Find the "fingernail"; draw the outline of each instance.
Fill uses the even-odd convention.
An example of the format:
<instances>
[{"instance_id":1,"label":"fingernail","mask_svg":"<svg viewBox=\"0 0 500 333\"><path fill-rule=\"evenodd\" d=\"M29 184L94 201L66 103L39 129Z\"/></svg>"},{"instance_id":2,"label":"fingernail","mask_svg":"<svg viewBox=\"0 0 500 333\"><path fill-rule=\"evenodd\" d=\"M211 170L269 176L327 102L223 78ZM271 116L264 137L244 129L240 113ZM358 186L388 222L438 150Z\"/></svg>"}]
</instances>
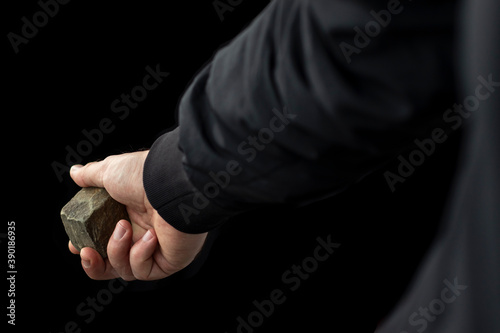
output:
<instances>
[{"instance_id":1,"label":"fingernail","mask_svg":"<svg viewBox=\"0 0 500 333\"><path fill-rule=\"evenodd\" d=\"M118 222L115 228L113 235L114 240L115 240L119 241L124 235L126 233L126 229Z\"/></svg>"},{"instance_id":2,"label":"fingernail","mask_svg":"<svg viewBox=\"0 0 500 333\"><path fill-rule=\"evenodd\" d=\"M84 166L78 164L77 165L73 165L70 169L70 172L74 172L78 170Z\"/></svg>"},{"instance_id":3,"label":"fingernail","mask_svg":"<svg viewBox=\"0 0 500 333\"><path fill-rule=\"evenodd\" d=\"M144 236L142 238L143 241L146 242L152 239L153 237L153 233L152 235L151 231L148 230Z\"/></svg>"},{"instance_id":4,"label":"fingernail","mask_svg":"<svg viewBox=\"0 0 500 333\"><path fill-rule=\"evenodd\" d=\"M91 264L90 260L88 260L82 259L82 264L84 268L90 268Z\"/></svg>"}]
</instances>

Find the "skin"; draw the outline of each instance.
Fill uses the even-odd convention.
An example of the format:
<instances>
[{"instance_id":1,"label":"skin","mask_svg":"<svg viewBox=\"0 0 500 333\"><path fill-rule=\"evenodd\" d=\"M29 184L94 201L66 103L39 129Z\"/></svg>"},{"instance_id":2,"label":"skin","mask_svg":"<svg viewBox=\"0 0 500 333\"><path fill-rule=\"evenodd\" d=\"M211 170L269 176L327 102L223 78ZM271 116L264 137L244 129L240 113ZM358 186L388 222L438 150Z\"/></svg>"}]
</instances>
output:
<instances>
[{"instance_id":1,"label":"skin","mask_svg":"<svg viewBox=\"0 0 500 333\"><path fill-rule=\"evenodd\" d=\"M136 280L155 280L167 277L182 269L191 263L203 246L207 233L197 234L189 234L178 231L167 223L149 203L143 185L143 167L148 151L142 151L133 153L110 156L102 161L89 163L84 166L76 165L71 168L70 175L77 185L84 187L104 187L113 198L127 207L130 221L122 220L118 221L113 234L107 245L108 258L104 260L93 248L83 248L79 253L69 241L69 250L75 254L80 254L83 269L90 278L97 280L105 280L120 277L127 281Z\"/></svg>"}]
</instances>

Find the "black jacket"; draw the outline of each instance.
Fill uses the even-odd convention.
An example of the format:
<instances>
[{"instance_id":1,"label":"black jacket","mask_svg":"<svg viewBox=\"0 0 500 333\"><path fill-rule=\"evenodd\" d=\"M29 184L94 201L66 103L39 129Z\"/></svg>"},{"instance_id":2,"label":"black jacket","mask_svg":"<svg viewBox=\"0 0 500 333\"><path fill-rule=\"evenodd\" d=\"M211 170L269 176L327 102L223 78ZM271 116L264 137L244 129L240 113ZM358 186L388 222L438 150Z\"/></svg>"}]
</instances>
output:
<instances>
[{"instance_id":1,"label":"black jacket","mask_svg":"<svg viewBox=\"0 0 500 333\"><path fill-rule=\"evenodd\" d=\"M500 332L500 154L499 149L500 65L500 6L496 0L470 0L462 7L451 1L380 1L274 0L247 29L215 55L213 59L197 76L183 97L179 109L179 127L155 141L145 164L144 183L148 198L164 219L180 230L195 233L211 230L231 216L266 205L300 205L333 195L393 159L416 139L430 137L436 127L446 132L461 126L463 115L450 107L457 103L476 103L467 96L481 96L480 104L468 104L479 115L470 129L462 160L464 165L453 189L448 211L439 233L400 303L378 328L377 333L431 332L450 333ZM479 76L490 85L477 90Z\"/></svg>"},{"instance_id":2,"label":"black jacket","mask_svg":"<svg viewBox=\"0 0 500 333\"><path fill-rule=\"evenodd\" d=\"M182 98L179 109L179 128L159 138L151 148L144 170L144 184L149 200L163 218L179 230L194 233L210 230L235 214L265 205L300 205L335 194L392 159L417 138L427 136L427 131L443 121L443 112L453 100L454 84L452 63L454 7L451 1L420 1L413 3L400 3L396 1L298 1L273 1L249 27L215 55L213 59L196 77Z\"/></svg>"}]
</instances>

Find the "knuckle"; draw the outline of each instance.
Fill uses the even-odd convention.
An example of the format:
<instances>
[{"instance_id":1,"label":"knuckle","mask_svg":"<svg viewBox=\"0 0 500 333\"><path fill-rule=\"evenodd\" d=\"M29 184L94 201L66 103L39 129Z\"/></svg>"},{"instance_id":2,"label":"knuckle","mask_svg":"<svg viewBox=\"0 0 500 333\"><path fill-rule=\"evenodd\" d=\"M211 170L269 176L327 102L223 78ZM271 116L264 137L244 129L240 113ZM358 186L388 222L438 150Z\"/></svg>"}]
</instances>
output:
<instances>
[{"instance_id":1,"label":"knuckle","mask_svg":"<svg viewBox=\"0 0 500 333\"><path fill-rule=\"evenodd\" d=\"M146 281L148 280L148 276L140 272L134 272L134 276L137 280Z\"/></svg>"},{"instance_id":2,"label":"knuckle","mask_svg":"<svg viewBox=\"0 0 500 333\"><path fill-rule=\"evenodd\" d=\"M144 281L150 280L150 270L145 268L146 267L140 267L137 269L133 270L133 275L134 275L136 279Z\"/></svg>"},{"instance_id":3,"label":"knuckle","mask_svg":"<svg viewBox=\"0 0 500 333\"><path fill-rule=\"evenodd\" d=\"M118 271L122 271L127 268L129 267L127 260L121 256L117 253L113 251L109 252L108 250L108 258L111 265L114 269Z\"/></svg>"},{"instance_id":4,"label":"knuckle","mask_svg":"<svg viewBox=\"0 0 500 333\"><path fill-rule=\"evenodd\" d=\"M90 279L91 278L93 280L102 280L101 274L98 273L92 270L87 270L86 272Z\"/></svg>"}]
</instances>

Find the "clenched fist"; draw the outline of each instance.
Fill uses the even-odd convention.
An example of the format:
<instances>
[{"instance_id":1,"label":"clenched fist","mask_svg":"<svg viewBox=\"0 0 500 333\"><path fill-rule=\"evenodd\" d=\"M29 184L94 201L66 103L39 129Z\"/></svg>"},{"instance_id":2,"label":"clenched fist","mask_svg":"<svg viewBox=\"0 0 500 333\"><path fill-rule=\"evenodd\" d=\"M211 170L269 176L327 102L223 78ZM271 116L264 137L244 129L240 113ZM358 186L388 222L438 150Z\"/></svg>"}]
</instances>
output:
<instances>
[{"instance_id":1,"label":"clenched fist","mask_svg":"<svg viewBox=\"0 0 500 333\"><path fill-rule=\"evenodd\" d=\"M104 260L93 248L83 248L80 253L83 268L89 277L96 280L111 279L120 277L126 280L155 280L167 277L189 265L200 251L205 241L207 233L199 234L188 234L178 231L167 223L149 203L143 185L143 167L148 151L139 152L110 156L102 161L89 163L84 166L76 165L71 168L70 174L75 183L82 187L104 187L113 198L126 206L131 221L119 220L107 247L108 258ZM75 255L79 253L70 241L69 248Z\"/></svg>"}]
</instances>

